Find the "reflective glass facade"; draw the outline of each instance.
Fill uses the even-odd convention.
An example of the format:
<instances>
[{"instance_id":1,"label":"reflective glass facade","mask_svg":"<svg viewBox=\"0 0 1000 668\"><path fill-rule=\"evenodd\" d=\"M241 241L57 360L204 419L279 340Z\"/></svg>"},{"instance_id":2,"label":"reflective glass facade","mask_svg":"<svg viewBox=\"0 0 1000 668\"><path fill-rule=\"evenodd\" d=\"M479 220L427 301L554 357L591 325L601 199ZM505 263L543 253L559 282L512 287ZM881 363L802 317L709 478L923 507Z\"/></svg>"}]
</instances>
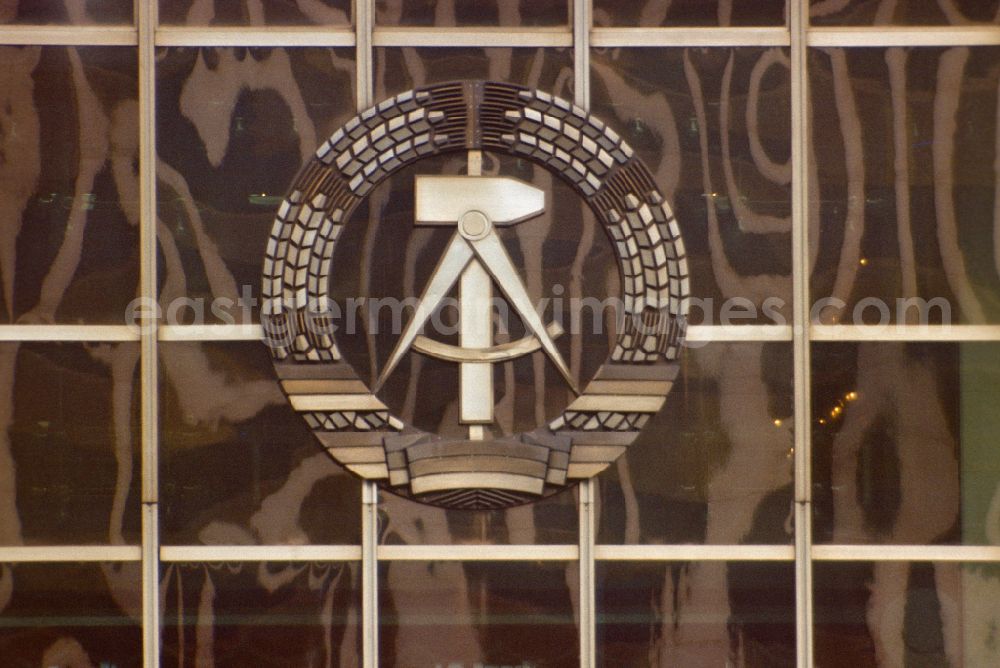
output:
<instances>
[{"instance_id":1,"label":"reflective glass facade","mask_svg":"<svg viewBox=\"0 0 1000 668\"><path fill-rule=\"evenodd\" d=\"M0 663L5 666L721 666L1000 666L1000 417L1000 9L996 0L705 1L519 0L149 0L0 3ZM663 409L612 467L571 490L507 510L446 511L379 490L332 462L288 403L261 337L261 267L276 208L317 147L359 110L416 86L479 77L552 92L589 110L636 149L676 214L686 243L693 302L680 373ZM540 231L511 235L508 247L535 295L564 284L569 294L611 296L622 287L609 242L577 195L524 159L486 154L486 168L548 186L551 211ZM433 246L410 234L412 173L403 170L378 187L338 246L339 286L353 294L412 294L433 264ZM393 407L428 429L457 404L454 380L436 364L414 364L386 394ZM501 419L521 430L551 416L543 357L503 365ZM581 338L566 346L574 371L591 375L605 355L603 341ZM458 173L461 159L430 158L425 172ZM344 352L356 368L377 363L361 348Z\"/></svg>"}]
</instances>

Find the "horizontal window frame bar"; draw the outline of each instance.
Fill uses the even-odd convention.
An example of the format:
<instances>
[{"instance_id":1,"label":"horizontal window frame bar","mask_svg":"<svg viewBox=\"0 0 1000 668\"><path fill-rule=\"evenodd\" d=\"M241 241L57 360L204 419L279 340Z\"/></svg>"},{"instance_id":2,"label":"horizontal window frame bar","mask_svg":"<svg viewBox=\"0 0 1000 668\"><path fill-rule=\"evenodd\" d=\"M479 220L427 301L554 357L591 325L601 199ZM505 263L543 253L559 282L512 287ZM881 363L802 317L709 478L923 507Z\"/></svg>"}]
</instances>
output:
<instances>
[{"instance_id":1,"label":"horizontal window frame bar","mask_svg":"<svg viewBox=\"0 0 1000 668\"><path fill-rule=\"evenodd\" d=\"M165 563L228 562L356 562L361 560L361 547L356 545L199 545L193 546L165 545L160 547L160 560ZM699 561L755 562L764 561L794 562L794 545L614 545L600 544L593 547L595 560L604 562L627 561L662 562ZM820 544L811 546L812 562L945 562L1000 563L1000 545L939 545ZM578 545L380 545L377 550L379 561L577 561L580 553ZM0 563L45 563L142 562L142 548L138 545L49 545L45 546L0 546Z\"/></svg>"},{"instance_id":2,"label":"horizontal window frame bar","mask_svg":"<svg viewBox=\"0 0 1000 668\"><path fill-rule=\"evenodd\" d=\"M159 550L161 562L281 562L355 562L361 560L361 547L353 545L203 545L194 546L161 545Z\"/></svg>"},{"instance_id":3,"label":"horizontal window frame bar","mask_svg":"<svg viewBox=\"0 0 1000 668\"><path fill-rule=\"evenodd\" d=\"M1000 341L1000 325L869 325L810 325L810 342L977 342ZM140 340L139 328L131 325L26 324L0 325L0 342L60 341L65 342L135 342ZM691 343L728 342L792 342L792 327L788 325L747 325L693 325L686 329L686 340ZM193 342L262 341L264 337L261 324L219 324L193 325L161 325L158 330L158 340L166 342Z\"/></svg>"},{"instance_id":4,"label":"horizontal window frame bar","mask_svg":"<svg viewBox=\"0 0 1000 668\"><path fill-rule=\"evenodd\" d=\"M138 545L52 545L50 546L0 546L0 563L44 563L99 562L142 562L142 547Z\"/></svg>"},{"instance_id":5,"label":"horizontal window frame bar","mask_svg":"<svg viewBox=\"0 0 1000 668\"><path fill-rule=\"evenodd\" d=\"M608 48L621 47L625 48L674 47L734 47L738 46L761 47L790 47L790 33L787 27L652 27L648 28L636 27L592 28L590 39L591 46Z\"/></svg>"},{"instance_id":6,"label":"horizontal window frame bar","mask_svg":"<svg viewBox=\"0 0 1000 668\"><path fill-rule=\"evenodd\" d=\"M493 27L465 28L437 28L385 27L374 29L372 36L372 46L377 47L480 47L484 48L505 47L573 47L573 34L568 26L561 28L515 28Z\"/></svg>"},{"instance_id":7,"label":"horizontal window frame bar","mask_svg":"<svg viewBox=\"0 0 1000 668\"><path fill-rule=\"evenodd\" d=\"M378 545L376 552L378 561L443 561L456 562L489 561L577 561L579 557L579 545L530 545L460 544L462 545Z\"/></svg>"},{"instance_id":8,"label":"horizontal window frame bar","mask_svg":"<svg viewBox=\"0 0 1000 668\"><path fill-rule=\"evenodd\" d=\"M69 342L77 341L86 342L137 342L141 339L138 328L126 325L31 324L14 324L12 325L0 325L0 342L64 341Z\"/></svg>"},{"instance_id":9,"label":"horizontal window frame bar","mask_svg":"<svg viewBox=\"0 0 1000 668\"><path fill-rule=\"evenodd\" d=\"M138 46L138 30L133 26L119 25L54 26L50 25L0 25L0 45L85 46Z\"/></svg>"},{"instance_id":10,"label":"horizontal window frame bar","mask_svg":"<svg viewBox=\"0 0 1000 668\"><path fill-rule=\"evenodd\" d=\"M161 25L155 32L155 45L166 47L352 47L356 45L355 30L349 25L283 26L191 26ZM786 47L790 45L790 33L787 27L752 27L596 27L591 30L591 46L599 48L690 47ZM973 46L1000 45L1000 32L995 25L969 26L895 26L811 27L807 33L807 45L814 48L915 46L922 47ZM373 31L373 45L379 47L571 47L573 35L570 27L514 28L488 27L379 27ZM138 31L133 25L8 25L0 27L0 45L89 46L138 46Z\"/></svg>"},{"instance_id":11,"label":"horizontal window frame bar","mask_svg":"<svg viewBox=\"0 0 1000 668\"><path fill-rule=\"evenodd\" d=\"M891 26L853 27L836 27L810 28L807 34L807 46L812 47L885 47L902 46L931 47L1000 45L1000 29L996 26L983 25L979 26L943 26L911 27Z\"/></svg>"},{"instance_id":12,"label":"horizontal window frame bar","mask_svg":"<svg viewBox=\"0 0 1000 668\"><path fill-rule=\"evenodd\" d=\"M158 329L158 340L168 342L228 341L262 341L264 336L262 325L252 323L250 324L214 324L192 325L161 325Z\"/></svg>"},{"instance_id":13,"label":"horizontal window frame bar","mask_svg":"<svg viewBox=\"0 0 1000 668\"><path fill-rule=\"evenodd\" d=\"M353 27L346 26L284 27L270 28L231 26L220 27L214 26L198 27L176 26L162 26L155 31L155 43L156 47L353 47L357 43Z\"/></svg>"},{"instance_id":14,"label":"horizontal window frame bar","mask_svg":"<svg viewBox=\"0 0 1000 668\"><path fill-rule=\"evenodd\" d=\"M688 326L686 330L686 340L690 342L733 342L748 341L755 342L782 341L791 342L793 331L791 325L698 325Z\"/></svg>"},{"instance_id":15,"label":"horizontal window frame bar","mask_svg":"<svg viewBox=\"0 0 1000 668\"><path fill-rule=\"evenodd\" d=\"M810 330L810 341L815 342L871 341L878 342L909 342L918 341L925 342L1000 341L1000 324L994 325L918 325L890 324L885 326L873 325L811 325Z\"/></svg>"},{"instance_id":16,"label":"horizontal window frame bar","mask_svg":"<svg viewBox=\"0 0 1000 668\"><path fill-rule=\"evenodd\" d=\"M811 548L812 561L842 561L861 562L865 561L918 562L951 562L1000 563L1000 546L954 545L896 545L876 544L870 545L848 544L814 544Z\"/></svg>"},{"instance_id":17,"label":"horizontal window frame bar","mask_svg":"<svg viewBox=\"0 0 1000 668\"><path fill-rule=\"evenodd\" d=\"M599 544L594 547L595 560L608 562L619 561L663 561L667 562L682 561L773 561L795 562L795 545L706 545L684 544L662 545L617 545Z\"/></svg>"}]
</instances>

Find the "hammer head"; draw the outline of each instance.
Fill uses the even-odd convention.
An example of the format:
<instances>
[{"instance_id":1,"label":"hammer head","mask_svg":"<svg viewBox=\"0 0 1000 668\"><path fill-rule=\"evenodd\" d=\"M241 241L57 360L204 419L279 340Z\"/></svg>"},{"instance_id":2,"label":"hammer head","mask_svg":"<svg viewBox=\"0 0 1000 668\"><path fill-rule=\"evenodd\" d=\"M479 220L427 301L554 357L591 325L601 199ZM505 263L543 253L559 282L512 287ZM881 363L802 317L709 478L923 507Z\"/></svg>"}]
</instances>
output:
<instances>
[{"instance_id":1,"label":"hammer head","mask_svg":"<svg viewBox=\"0 0 1000 668\"><path fill-rule=\"evenodd\" d=\"M494 225L502 226L515 224L541 214L545 208L545 192L531 185L509 177L475 176L441 176L417 175L415 181L415 211L416 223L422 225L455 225L464 214L470 211L479 211L486 215Z\"/></svg>"}]
</instances>

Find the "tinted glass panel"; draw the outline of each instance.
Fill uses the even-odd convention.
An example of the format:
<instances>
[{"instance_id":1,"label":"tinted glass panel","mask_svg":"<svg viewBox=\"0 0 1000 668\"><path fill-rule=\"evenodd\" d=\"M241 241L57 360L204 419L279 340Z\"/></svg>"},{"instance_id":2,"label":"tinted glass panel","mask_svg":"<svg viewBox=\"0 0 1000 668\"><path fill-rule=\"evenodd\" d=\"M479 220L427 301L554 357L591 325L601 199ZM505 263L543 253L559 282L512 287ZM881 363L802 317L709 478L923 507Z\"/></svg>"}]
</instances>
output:
<instances>
[{"instance_id":1,"label":"tinted glass panel","mask_svg":"<svg viewBox=\"0 0 1000 668\"><path fill-rule=\"evenodd\" d=\"M815 665L826 667L857 666L990 666L1000 664L1000 649L996 642L996 631L1000 618L996 607L1000 596L1000 572L995 564L901 562L821 563L813 565L815 632Z\"/></svg>"},{"instance_id":2,"label":"tinted glass panel","mask_svg":"<svg viewBox=\"0 0 1000 668\"><path fill-rule=\"evenodd\" d=\"M415 87L445 81L476 78L501 80L541 89L568 99L573 99L569 86L573 78L572 49L450 48L398 48L376 47L374 51L374 71L375 99L380 100Z\"/></svg>"},{"instance_id":3,"label":"tinted glass panel","mask_svg":"<svg viewBox=\"0 0 1000 668\"><path fill-rule=\"evenodd\" d=\"M599 562L596 567L597 600L597 665L611 668L657 666L721 666L773 668L795 666L795 615L794 572L793 563L744 563L740 562L632 563Z\"/></svg>"},{"instance_id":4,"label":"tinted glass panel","mask_svg":"<svg viewBox=\"0 0 1000 668\"><path fill-rule=\"evenodd\" d=\"M1000 343L885 343L829 344L813 345L813 427L814 538L817 542L926 544L933 543L996 544L1000 541L1000 460L996 455L996 434L1000 428L996 408L1000 403Z\"/></svg>"},{"instance_id":5,"label":"tinted glass panel","mask_svg":"<svg viewBox=\"0 0 1000 668\"><path fill-rule=\"evenodd\" d=\"M912 25L963 25L969 23L1000 23L1000 11L996 0L896 0L892 2L877 2L873 0L810 0L810 18L813 25L878 25L889 24Z\"/></svg>"},{"instance_id":6,"label":"tinted glass panel","mask_svg":"<svg viewBox=\"0 0 1000 668\"><path fill-rule=\"evenodd\" d=\"M162 24L179 24L193 26L217 25L226 26L251 25L255 26L268 25L346 24L350 22L350 0L257 0L253 2L245 2L229 0L159 0L159 19Z\"/></svg>"},{"instance_id":7,"label":"tinted glass panel","mask_svg":"<svg viewBox=\"0 0 1000 668\"><path fill-rule=\"evenodd\" d=\"M135 543L139 542L139 506L138 401L137 371L139 352L137 344L0 343L0 467L0 495L0 544L28 544Z\"/></svg>"},{"instance_id":8,"label":"tinted glass panel","mask_svg":"<svg viewBox=\"0 0 1000 668\"><path fill-rule=\"evenodd\" d=\"M0 323L124 323L126 306L136 294L138 282L138 114L135 49L112 47L0 47L0 273L2 277Z\"/></svg>"},{"instance_id":9,"label":"tinted glass panel","mask_svg":"<svg viewBox=\"0 0 1000 668\"><path fill-rule=\"evenodd\" d=\"M140 625L142 614L141 565L137 563L89 564L32 564L0 565L0 654L4 665L13 668L97 666L137 666L142 664L142 641Z\"/></svg>"},{"instance_id":10,"label":"tinted glass panel","mask_svg":"<svg viewBox=\"0 0 1000 668\"><path fill-rule=\"evenodd\" d=\"M812 151L815 159L811 219L815 262L811 285L813 300L831 300L828 308L814 307L814 315L823 322L866 323L909 322L1000 322L1000 255L994 242L998 212L994 205L996 185L993 168L997 150L997 96L999 47L957 47L946 49L819 49L808 54L813 116Z\"/></svg>"},{"instance_id":11,"label":"tinted glass panel","mask_svg":"<svg viewBox=\"0 0 1000 668\"><path fill-rule=\"evenodd\" d=\"M781 49L596 49L592 56L592 112L622 134L651 169L681 225L691 276L691 322L783 324L791 319L791 249L789 83L787 54Z\"/></svg>"},{"instance_id":12,"label":"tinted glass panel","mask_svg":"<svg viewBox=\"0 0 1000 668\"><path fill-rule=\"evenodd\" d=\"M578 584L578 571L576 563L474 562L391 562L382 564L379 576L379 665L388 667L476 665L535 666L570 668L579 665L579 643L573 602Z\"/></svg>"},{"instance_id":13,"label":"tinted glass panel","mask_svg":"<svg viewBox=\"0 0 1000 668\"><path fill-rule=\"evenodd\" d=\"M317 665L351 667L360 666L360 585L357 564L331 563L264 563L244 562L239 564L195 563L161 564L161 592L164 605L161 661L164 666L192 665L285 667Z\"/></svg>"},{"instance_id":14,"label":"tinted glass panel","mask_svg":"<svg viewBox=\"0 0 1000 668\"><path fill-rule=\"evenodd\" d=\"M713 343L686 350L680 374L664 406L616 464L597 477L600 492L598 543L706 543L710 544L765 543L790 543L793 539L792 496L793 469L792 364L791 344L733 343Z\"/></svg>"},{"instance_id":15,"label":"tinted glass panel","mask_svg":"<svg viewBox=\"0 0 1000 668\"><path fill-rule=\"evenodd\" d=\"M0 24L10 23L21 24L71 24L78 25L95 24L129 24L133 22L133 2L126 0L65 0L61 2L41 0L7 0L0 5Z\"/></svg>"},{"instance_id":16,"label":"tinted glass panel","mask_svg":"<svg viewBox=\"0 0 1000 668\"><path fill-rule=\"evenodd\" d=\"M160 344L161 406L160 503L162 542L192 544L349 544L359 542L360 482L332 461L289 405L273 373L270 356L262 342L218 344L168 343Z\"/></svg>"},{"instance_id":17,"label":"tinted glass panel","mask_svg":"<svg viewBox=\"0 0 1000 668\"><path fill-rule=\"evenodd\" d=\"M449 2L436 2L432 0L375 0L376 24L384 25L431 26L442 27L465 26L537 26L564 25L568 23L569 11L567 0L460 0Z\"/></svg>"},{"instance_id":18,"label":"tinted glass panel","mask_svg":"<svg viewBox=\"0 0 1000 668\"><path fill-rule=\"evenodd\" d=\"M355 68L351 50L310 48L256 49L201 49L179 48L160 51L157 68L159 213L163 224L159 229L163 265L160 274L164 315L170 322L239 322L257 318L262 260L274 216L294 175L320 144L356 111L353 84ZM193 307L184 298L196 300Z\"/></svg>"},{"instance_id":19,"label":"tinted glass panel","mask_svg":"<svg viewBox=\"0 0 1000 668\"><path fill-rule=\"evenodd\" d=\"M785 0L756 0L752 2L733 2L729 0L643 0L636 2L617 2L613 0L593 0L593 18L595 26L637 26L646 27L669 26L776 26L785 24Z\"/></svg>"}]
</instances>

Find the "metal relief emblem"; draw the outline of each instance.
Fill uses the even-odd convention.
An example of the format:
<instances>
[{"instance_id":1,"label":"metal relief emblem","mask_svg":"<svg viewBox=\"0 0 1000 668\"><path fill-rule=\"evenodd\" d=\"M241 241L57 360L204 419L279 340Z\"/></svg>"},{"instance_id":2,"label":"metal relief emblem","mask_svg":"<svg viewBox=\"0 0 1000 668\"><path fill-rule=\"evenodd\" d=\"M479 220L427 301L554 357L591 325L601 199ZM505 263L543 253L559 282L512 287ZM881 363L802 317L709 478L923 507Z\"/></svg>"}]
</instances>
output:
<instances>
[{"instance_id":1,"label":"metal relief emblem","mask_svg":"<svg viewBox=\"0 0 1000 668\"><path fill-rule=\"evenodd\" d=\"M347 469L392 491L434 505L459 508L500 508L534 500L601 472L632 443L651 415L660 409L676 375L688 298L687 264L678 224L644 164L614 131L578 107L545 93L502 82L450 82L410 91L387 100L353 118L327 140L296 179L274 222L263 268L264 326L282 388L329 454ZM331 265L337 240L354 210L379 183L398 170L437 153L469 151L468 175L418 174L414 180L414 225L447 228L451 237L377 376L366 383L338 350L338 332L329 314ZM546 210L546 192L514 178L480 174L480 151L517 156L538 163L572 186L587 203L609 235L620 268L622 316L607 359L588 382L579 387L556 343L565 332L558 322L545 322L497 231L526 222ZM457 364L459 383L458 420L468 435L463 438L446 437L419 429L396 417L378 395L409 353ZM494 424L494 366L541 350L571 392L572 398L556 417L528 432L501 436ZM424 327L445 298L455 292L458 302L458 344L435 339ZM503 298L524 325L525 335L512 341L495 341L492 305L494 298Z\"/></svg>"}]
</instances>

